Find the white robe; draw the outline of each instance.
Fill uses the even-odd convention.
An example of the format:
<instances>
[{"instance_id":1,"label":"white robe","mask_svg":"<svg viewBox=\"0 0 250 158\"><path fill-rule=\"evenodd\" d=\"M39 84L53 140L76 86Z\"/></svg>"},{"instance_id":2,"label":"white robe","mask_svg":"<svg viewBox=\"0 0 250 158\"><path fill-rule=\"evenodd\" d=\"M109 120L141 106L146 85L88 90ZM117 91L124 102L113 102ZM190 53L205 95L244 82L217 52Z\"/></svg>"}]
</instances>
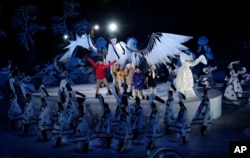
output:
<instances>
[{"instance_id":1,"label":"white robe","mask_svg":"<svg viewBox=\"0 0 250 158\"><path fill-rule=\"evenodd\" d=\"M197 96L195 92L193 86L194 88L194 81L193 74L190 68L195 66L201 62L204 64L207 64L207 62L204 55L200 55L196 60L192 61L191 60L184 57L182 60L182 56L180 56L182 65L179 69L177 73L177 74L176 78L174 82L175 82L175 86L177 90L178 91L184 94L186 98L195 97Z\"/></svg>"}]
</instances>

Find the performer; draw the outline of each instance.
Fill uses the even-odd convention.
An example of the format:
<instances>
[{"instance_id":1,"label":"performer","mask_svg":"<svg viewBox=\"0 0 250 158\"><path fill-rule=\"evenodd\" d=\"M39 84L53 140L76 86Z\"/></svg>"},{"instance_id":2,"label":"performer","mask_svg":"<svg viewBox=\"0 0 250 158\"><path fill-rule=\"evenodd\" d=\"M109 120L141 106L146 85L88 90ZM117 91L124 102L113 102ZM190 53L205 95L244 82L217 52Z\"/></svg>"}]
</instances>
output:
<instances>
[{"instance_id":1,"label":"performer","mask_svg":"<svg viewBox=\"0 0 250 158\"><path fill-rule=\"evenodd\" d=\"M98 139L99 142L101 142L102 147L109 148L111 144L112 130L112 126L113 116L108 104L109 103L104 103L104 111L102 115L101 119L94 131L93 134L94 135L93 137Z\"/></svg>"},{"instance_id":2,"label":"performer","mask_svg":"<svg viewBox=\"0 0 250 158\"><path fill-rule=\"evenodd\" d=\"M53 134L52 141L53 146L58 147L60 146L62 142L62 138L64 135L65 134L72 133L72 130L69 130L70 128L65 111L64 112L63 104L60 102L57 103L58 108L57 113L57 118L55 123L54 124L52 134Z\"/></svg>"},{"instance_id":3,"label":"performer","mask_svg":"<svg viewBox=\"0 0 250 158\"><path fill-rule=\"evenodd\" d=\"M120 121L118 126L119 127L115 129L114 134L114 138L118 140L118 151L121 152L128 150L131 146L131 142L133 135L131 128L130 119L128 115L128 113L125 107L122 107L121 110L121 114Z\"/></svg>"},{"instance_id":4,"label":"performer","mask_svg":"<svg viewBox=\"0 0 250 158\"><path fill-rule=\"evenodd\" d=\"M241 62L239 61L234 61L230 63L228 67L229 71L229 76L226 76L225 81L226 79L226 87L224 93L224 97L225 97L230 100L237 100L241 97L243 96L243 89L241 84L239 80L239 75L244 73L246 72L246 68L244 68L241 70L238 69L238 64Z\"/></svg>"},{"instance_id":5,"label":"performer","mask_svg":"<svg viewBox=\"0 0 250 158\"><path fill-rule=\"evenodd\" d=\"M159 78L158 71L156 70L156 66L154 65L152 65L149 70L145 73L145 77L146 83L147 83L149 88L150 88L150 93L154 93L156 94L157 79ZM149 97L148 94L147 94L146 98L148 101Z\"/></svg>"},{"instance_id":6,"label":"performer","mask_svg":"<svg viewBox=\"0 0 250 158\"><path fill-rule=\"evenodd\" d=\"M172 133L171 130L169 130L170 125L174 122L176 118L176 114L175 109L174 107L175 103L173 96L173 92L171 91L168 92L168 97L166 103L166 108L165 112L164 123L166 126L166 132L167 134L171 134Z\"/></svg>"},{"instance_id":7,"label":"performer","mask_svg":"<svg viewBox=\"0 0 250 158\"><path fill-rule=\"evenodd\" d=\"M53 127L52 114L52 113L49 107L45 98L45 93L43 88L41 88L43 86L40 86L41 97L41 103L39 119L38 124L38 136L37 140L40 141L42 139L43 141L47 141L47 140L51 139L51 135Z\"/></svg>"},{"instance_id":8,"label":"performer","mask_svg":"<svg viewBox=\"0 0 250 158\"><path fill-rule=\"evenodd\" d=\"M144 114L143 109L141 105L140 99L137 97L134 105L133 106L131 114L131 124L133 135L133 142L134 144L141 143L142 139L142 136L144 133L145 132L143 128L144 128L144 123L145 125L144 118Z\"/></svg>"},{"instance_id":9,"label":"performer","mask_svg":"<svg viewBox=\"0 0 250 158\"><path fill-rule=\"evenodd\" d=\"M128 118L131 119L131 107L128 103L128 99L127 95L123 94L119 94L121 95L117 96L117 107L116 109L114 118L113 123L113 127L115 128L119 126L120 120L122 116L121 117L122 113L122 107L123 109L124 107L127 112Z\"/></svg>"},{"instance_id":10,"label":"performer","mask_svg":"<svg viewBox=\"0 0 250 158\"><path fill-rule=\"evenodd\" d=\"M216 70L217 68L217 66L213 66L209 65L207 66L202 69L203 73L204 74L201 74L198 81L198 85L202 87L211 88L215 88L216 86L216 84L213 78L213 76L212 72Z\"/></svg>"},{"instance_id":11,"label":"performer","mask_svg":"<svg viewBox=\"0 0 250 158\"><path fill-rule=\"evenodd\" d=\"M168 74L169 74L167 78L167 93L169 90L176 91L176 88L174 83L175 83L176 76L178 71L179 67L174 64L176 63L171 63L170 65L166 64L167 70L168 70Z\"/></svg>"},{"instance_id":12,"label":"performer","mask_svg":"<svg viewBox=\"0 0 250 158\"><path fill-rule=\"evenodd\" d=\"M146 145L147 154L150 154L150 150L151 150L156 146L160 139L163 135L162 131L161 130L160 122L159 113L155 103L153 102L152 101L151 106L152 109L151 114L149 120L149 125L148 127L146 137L147 135L147 147Z\"/></svg>"},{"instance_id":13,"label":"performer","mask_svg":"<svg viewBox=\"0 0 250 158\"><path fill-rule=\"evenodd\" d=\"M181 102L183 101L179 102L180 109L178 113L178 115L176 119L172 125L171 125L169 129L174 132L177 133L177 137L180 138L181 138L181 142L184 144L188 143L187 142L187 139L188 135L191 131L190 121L189 120L187 110L183 102Z\"/></svg>"},{"instance_id":14,"label":"performer","mask_svg":"<svg viewBox=\"0 0 250 158\"><path fill-rule=\"evenodd\" d=\"M96 81L97 79L96 86L96 93L95 98L99 97L98 96L97 94L99 93L100 84L103 82L105 85L108 91L108 94L112 95L109 85L105 76L105 69L106 69L110 68L114 63L115 65L116 60L115 60L108 64L103 64L102 58L98 58L98 60L96 64L92 59L87 56L86 57L88 62L95 68L96 76Z\"/></svg>"},{"instance_id":15,"label":"performer","mask_svg":"<svg viewBox=\"0 0 250 158\"><path fill-rule=\"evenodd\" d=\"M24 97L25 99L26 97L26 93L32 93L36 91L34 90L36 90L34 85L32 81L32 79L29 73L25 72L23 74L23 79L18 82Z\"/></svg>"},{"instance_id":16,"label":"performer","mask_svg":"<svg viewBox=\"0 0 250 158\"><path fill-rule=\"evenodd\" d=\"M130 97L128 98L133 98L132 86L133 84L133 78L135 70L133 65L130 63L129 62L126 66L125 71L126 78L125 80L127 87L127 95Z\"/></svg>"},{"instance_id":17,"label":"performer","mask_svg":"<svg viewBox=\"0 0 250 158\"><path fill-rule=\"evenodd\" d=\"M36 116L35 110L33 106L34 106L34 103L32 99L32 94L27 93L25 99L25 104L23 116L22 120L23 126L23 134L28 134L33 131L34 133L36 130L37 126L37 122L38 120Z\"/></svg>"},{"instance_id":18,"label":"performer","mask_svg":"<svg viewBox=\"0 0 250 158\"><path fill-rule=\"evenodd\" d=\"M77 124L75 136L74 141L76 143L78 151L81 152L87 152L89 149L89 144L91 132L90 131L88 123L84 110L84 103L83 105L84 99L80 98L77 99L78 105L78 109Z\"/></svg>"},{"instance_id":19,"label":"performer","mask_svg":"<svg viewBox=\"0 0 250 158\"><path fill-rule=\"evenodd\" d=\"M125 80L125 73L123 65L115 64L113 68L113 72L115 75L115 81L116 89L118 93L122 93L126 92L125 83L126 85Z\"/></svg>"},{"instance_id":20,"label":"performer","mask_svg":"<svg viewBox=\"0 0 250 158\"><path fill-rule=\"evenodd\" d=\"M197 59L193 60L193 58L192 54L189 55L185 53L181 53L180 56L181 66L178 70L177 75L175 81L175 86L178 92L180 92L184 94L185 96L185 98L196 97L197 95L194 90L194 81L193 74L190 68L195 66L199 63L202 62L203 64L207 64L206 61L206 59L204 55L200 55Z\"/></svg>"},{"instance_id":21,"label":"performer","mask_svg":"<svg viewBox=\"0 0 250 158\"><path fill-rule=\"evenodd\" d=\"M209 101L207 90L204 90L203 93L203 97L199 106L191 122L191 125L201 125L200 132L203 135L205 135L208 129L210 128L212 121L210 113L210 99Z\"/></svg>"},{"instance_id":22,"label":"performer","mask_svg":"<svg viewBox=\"0 0 250 158\"><path fill-rule=\"evenodd\" d=\"M8 110L8 117L10 124L11 129L13 130L17 130L21 128L22 127L22 123L23 111L17 101L17 97L15 93L12 89L9 89L9 96L10 102L10 106Z\"/></svg>"},{"instance_id":23,"label":"performer","mask_svg":"<svg viewBox=\"0 0 250 158\"><path fill-rule=\"evenodd\" d=\"M134 87L135 93L135 98L140 96L137 96L140 94L143 100L145 99L145 97L143 93L144 82L145 76L143 72L141 71L140 67L136 66L135 71L133 78Z\"/></svg>"},{"instance_id":24,"label":"performer","mask_svg":"<svg viewBox=\"0 0 250 158\"><path fill-rule=\"evenodd\" d=\"M73 135L74 135L76 129L77 117L78 110L76 101L74 99L76 98L75 93L75 91L72 91L72 93L69 93L67 96L69 97L65 100L67 100L66 105L67 103L65 111L67 119L68 125L69 123L69 128L67 134L68 136Z\"/></svg>"}]
</instances>

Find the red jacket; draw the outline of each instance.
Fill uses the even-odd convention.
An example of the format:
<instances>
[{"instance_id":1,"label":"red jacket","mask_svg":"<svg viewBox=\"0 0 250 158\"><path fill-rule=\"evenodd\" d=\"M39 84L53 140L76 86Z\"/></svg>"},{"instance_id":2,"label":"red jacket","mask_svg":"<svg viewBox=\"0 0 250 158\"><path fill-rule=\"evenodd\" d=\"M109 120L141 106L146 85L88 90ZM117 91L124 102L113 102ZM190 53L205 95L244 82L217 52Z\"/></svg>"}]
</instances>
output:
<instances>
[{"instance_id":1,"label":"red jacket","mask_svg":"<svg viewBox=\"0 0 250 158\"><path fill-rule=\"evenodd\" d=\"M116 62L115 60L112 62L108 64L96 64L92 59L88 57L87 59L91 65L95 68L96 75L96 79L104 79L105 77L105 69L109 68L110 67Z\"/></svg>"}]
</instances>

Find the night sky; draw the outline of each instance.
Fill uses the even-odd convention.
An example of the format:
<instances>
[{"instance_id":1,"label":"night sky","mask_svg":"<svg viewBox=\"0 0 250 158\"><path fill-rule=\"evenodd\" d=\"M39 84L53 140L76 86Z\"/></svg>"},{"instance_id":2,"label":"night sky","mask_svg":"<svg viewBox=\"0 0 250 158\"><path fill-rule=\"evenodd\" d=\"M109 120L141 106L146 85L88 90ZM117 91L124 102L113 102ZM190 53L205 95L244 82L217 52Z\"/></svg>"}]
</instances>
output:
<instances>
[{"instance_id":1,"label":"night sky","mask_svg":"<svg viewBox=\"0 0 250 158\"><path fill-rule=\"evenodd\" d=\"M75 0L74 2L80 3L80 8L77 8L81 14L81 18L86 19L93 25L97 23L102 29L95 33L99 36L102 36L108 24L112 21L116 22L118 24L119 30L117 34L119 40L125 41L129 37L136 37L141 45L144 43L149 35L154 32L165 32L193 36L194 38L190 45L194 46L198 38L203 35L209 38L211 46L217 49L220 54L228 54L227 50L233 52L236 48L227 47L238 42L240 45L242 41L249 41L250 33L250 21L247 12L247 6L246 2L235 1L219 3L206 0L197 2L189 2L185 0L170 0L166 1L158 0L149 1L131 0ZM37 4L39 7L39 22L49 26L51 16L60 14L62 1L58 0L54 0L49 3L46 1L16 0L9 4L10 1L4 0L0 2L0 6L2 6L0 18L5 22L0 24L0 29L6 30L7 32L11 32L11 22L13 13L15 9L22 5L29 4ZM46 44L49 39L45 39L46 42L41 42ZM49 51L48 49L43 50L45 51Z\"/></svg>"}]
</instances>

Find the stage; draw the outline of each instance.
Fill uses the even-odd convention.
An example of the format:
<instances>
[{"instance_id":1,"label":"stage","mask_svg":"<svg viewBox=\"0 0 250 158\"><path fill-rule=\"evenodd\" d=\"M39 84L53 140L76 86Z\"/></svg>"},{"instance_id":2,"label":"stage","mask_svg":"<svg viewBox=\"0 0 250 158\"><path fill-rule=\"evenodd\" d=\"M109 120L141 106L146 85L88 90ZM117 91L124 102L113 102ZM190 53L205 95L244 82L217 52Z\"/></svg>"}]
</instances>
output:
<instances>
[{"instance_id":1,"label":"stage","mask_svg":"<svg viewBox=\"0 0 250 158\"><path fill-rule=\"evenodd\" d=\"M102 114L102 110L100 105L98 99L95 98L95 84L81 84L77 85L72 85L73 89L82 93L86 95L86 99L85 103L87 114L90 120L95 121L92 123L96 124L99 119L100 119ZM216 119L220 117L222 113L222 95L220 91L215 89L209 89L208 92L208 97L210 98L211 106L211 115L212 119ZM47 91L50 96L46 97L46 99L52 111L52 112L56 112L57 102L57 91L59 87L46 87ZM201 101L197 98L191 98L193 99L188 99L184 101L188 111L188 115L190 120L191 121ZM114 115L117 104L116 100L114 95L106 95L107 91L106 87L102 87L104 88L100 88L99 93L103 95L106 103L108 103ZM166 83L160 83L157 87L156 95L160 97L165 100L167 99ZM146 121L151 112L150 105L148 100L141 100L141 104L144 110L144 114ZM163 122L165 110L165 105L157 101L153 101L156 103L158 110L160 114L160 118L161 122ZM33 93L34 103L39 110L40 100L40 92L36 91L38 92ZM174 93L174 97L176 102L175 108L177 114L179 110L179 106L178 102L177 93ZM149 94L149 89L144 90L144 94ZM130 104L136 101L132 99L128 99ZM112 86L111 82L109 86ZM202 90L198 90L201 92L202 94Z\"/></svg>"}]
</instances>

